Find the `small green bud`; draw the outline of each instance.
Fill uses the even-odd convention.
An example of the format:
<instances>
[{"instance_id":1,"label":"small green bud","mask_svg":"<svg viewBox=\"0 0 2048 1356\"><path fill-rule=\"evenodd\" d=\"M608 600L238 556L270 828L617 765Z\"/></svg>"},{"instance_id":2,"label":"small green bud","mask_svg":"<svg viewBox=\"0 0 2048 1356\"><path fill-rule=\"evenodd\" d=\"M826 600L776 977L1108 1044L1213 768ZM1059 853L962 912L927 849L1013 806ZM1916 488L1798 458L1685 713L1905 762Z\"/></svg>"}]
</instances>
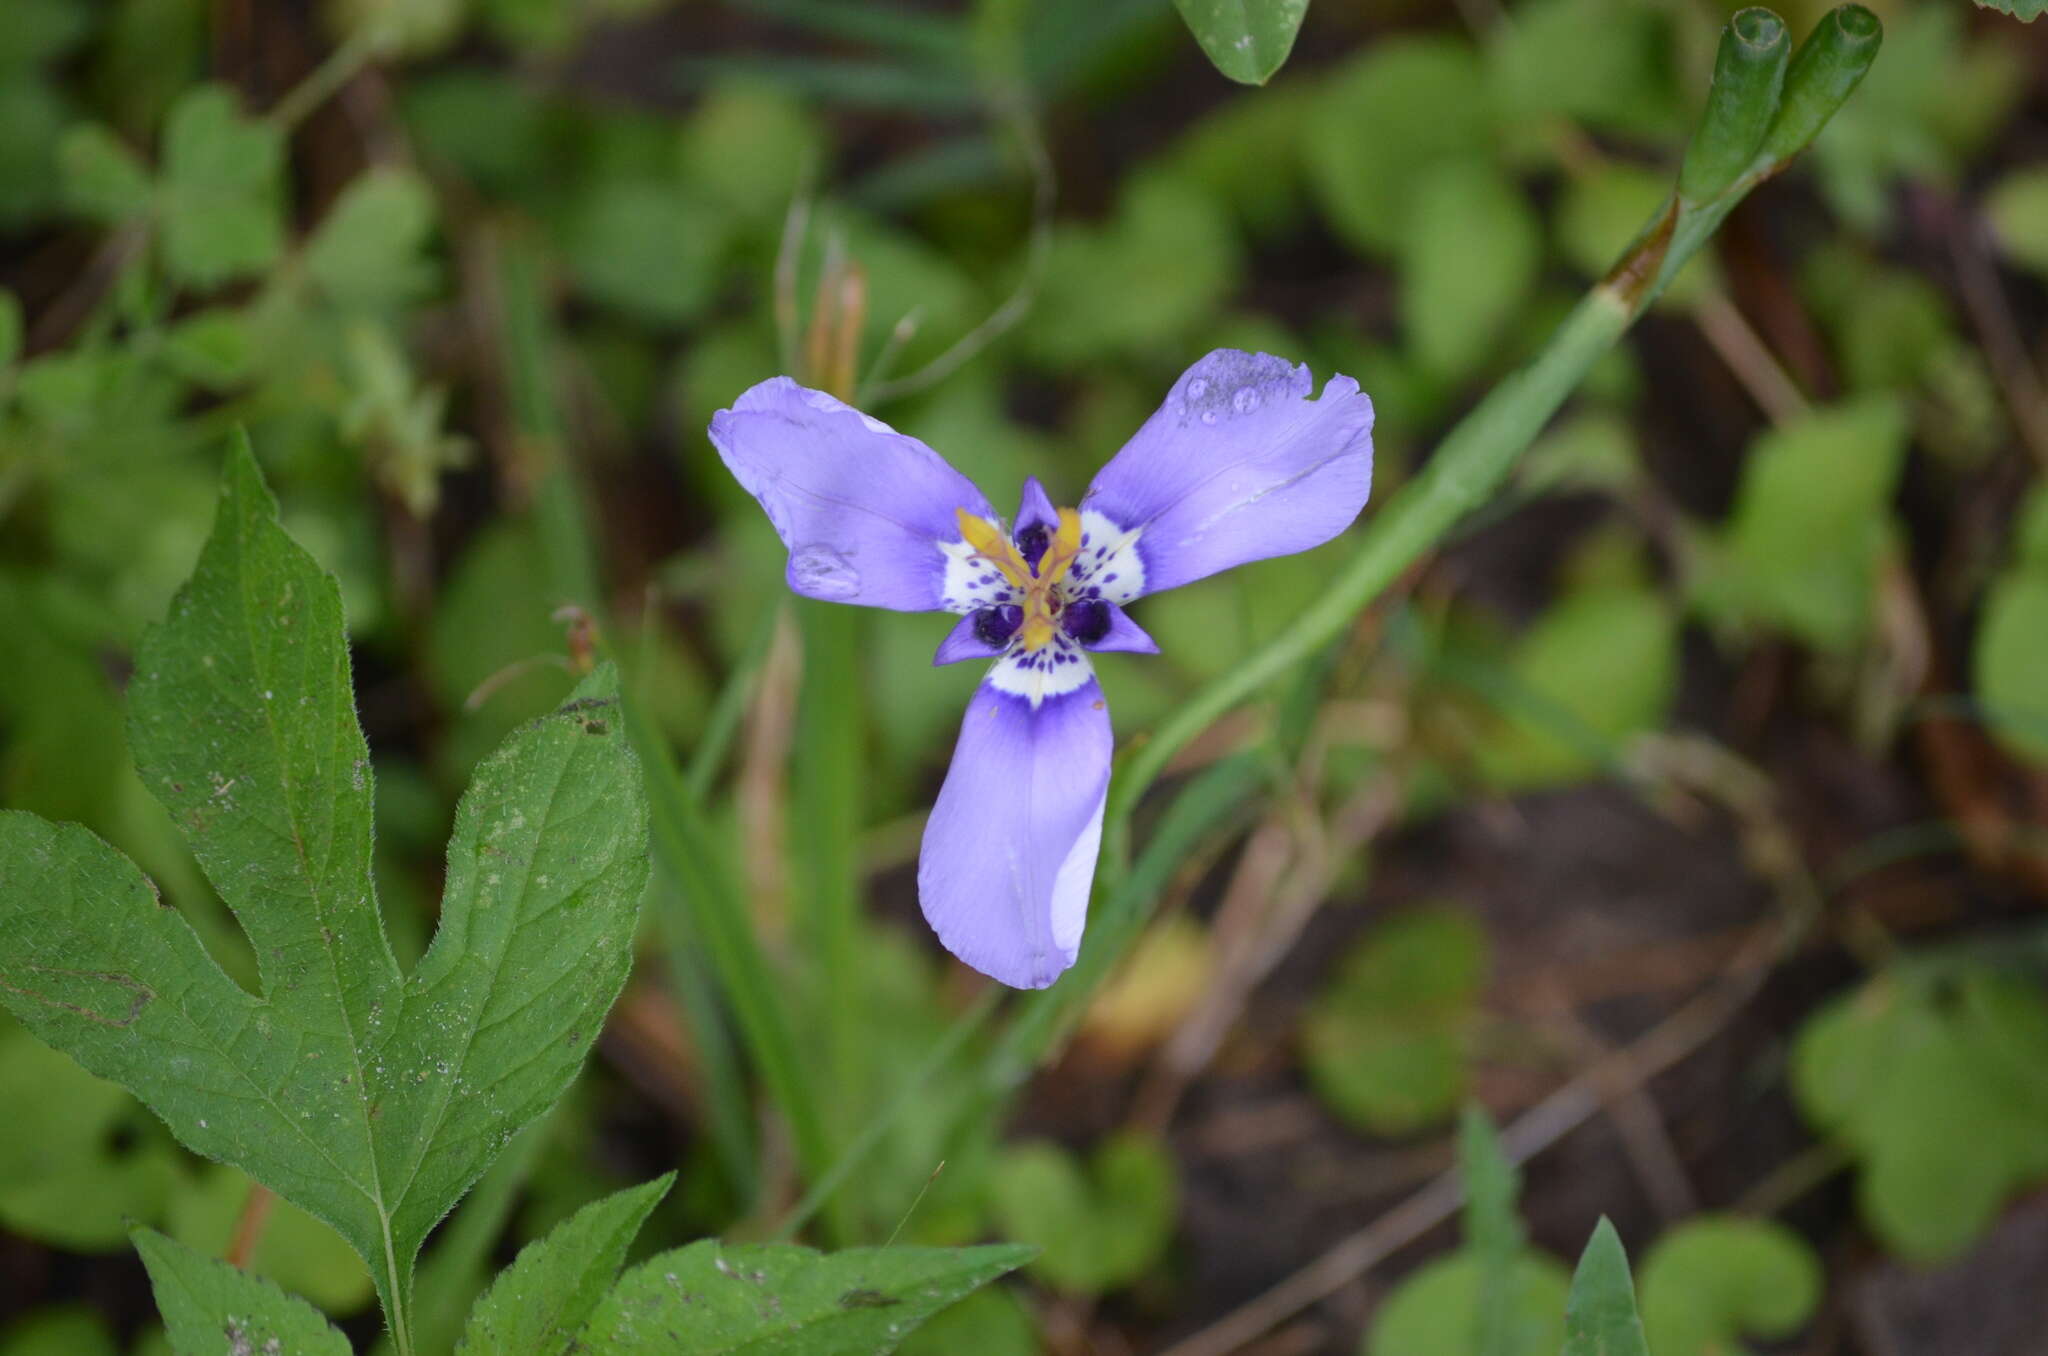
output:
<instances>
[{"instance_id":1,"label":"small green bud","mask_svg":"<svg viewBox=\"0 0 2048 1356\"><path fill-rule=\"evenodd\" d=\"M1738 12L1730 19L1721 37L1711 89L1701 123L1688 148L1680 176L1680 193L1688 202L1700 203L1720 196L1750 167L1777 111L1791 53L1786 23L1768 9L1752 7Z\"/></svg>"},{"instance_id":2,"label":"small green bud","mask_svg":"<svg viewBox=\"0 0 2048 1356\"><path fill-rule=\"evenodd\" d=\"M1882 24L1870 10L1857 3L1839 7L1824 17L1793 58L1785 80L1784 95L1776 117L1765 136L1760 154L1773 169L1799 153L1834 115L1868 70L1882 42Z\"/></svg>"}]
</instances>

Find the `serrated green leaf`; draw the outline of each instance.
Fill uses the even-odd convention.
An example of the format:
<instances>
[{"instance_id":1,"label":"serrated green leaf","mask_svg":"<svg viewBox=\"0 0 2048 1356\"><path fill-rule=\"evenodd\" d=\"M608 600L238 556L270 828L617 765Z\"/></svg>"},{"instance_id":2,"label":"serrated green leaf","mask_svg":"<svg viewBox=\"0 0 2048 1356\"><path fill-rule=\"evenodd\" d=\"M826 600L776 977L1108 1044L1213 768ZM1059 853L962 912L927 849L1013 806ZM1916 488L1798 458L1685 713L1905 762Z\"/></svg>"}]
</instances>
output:
<instances>
[{"instance_id":1,"label":"serrated green leaf","mask_svg":"<svg viewBox=\"0 0 2048 1356\"><path fill-rule=\"evenodd\" d=\"M219 1356L223 1353L289 1353L295 1356L351 1356L348 1341L313 1307L272 1284L145 1228L135 1230L132 1237L150 1275L155 1296L176 1356Z\"/></svg>"},{"instance_id":2,"label":"serrated green leaf","mask_svg":"<svg viewBox=\"0 0 2048 1356\"><path fill-rule=\"evenodd\" d=\"M1650 1356L1638 1313L1626 1253L1612 1224L1603 1215L1582 1255L1572 1281L1566 1309L1566 1336L1561 1356Z\"/></svg>"},{"instance_id":3,"label":"serrated green leaf","mask_svg":"<svg viewBox=\"0 0 2048 1356\"><path fill-rule=\"evenodd\" d=\"M1642 1317L1651 1348L1659 1356L1724 1356L1741 1351L1745 1335L1772 1341L1791 1337L1811 1316L1821 1296L1822 1273L1811 1248L1796 1234L1774 1221L1734 1217L1698 1216L1684 1222L1653 1245L1641 1269Z\"/></svg>"},{"instance_id":4,"label":"serrated green leaf","mask_svg":"<svg viewBox=\"0 0 2048 1356\"><path fill-rule=\"evenodd\" d=\"M85 124L68 130L59 146L58 155L64 200L72 209L101 222L115 224L146 215L152 206L154 187L149 169L138 155L108 129L97 124Z\"/></svg>"},{"instance_id":5,"label":"serrated green leaf","mask_svg":"<svg viewBox=\"0 0 2048 1356\"><path fill-rule=\"evenodd\" d=\"M435 222L432 191L416 173L399 167L374 168L352 182L321 223L306 246L305 261L309 273L332 300L346 307L369 310L395 309L419 298L434 286L435 272L424 252Z\"/></svg>"},{"instance_id":6,"label":"serrated green leaf","mask_svg":"<svg viewBox=\"0 0 2048 1356\"><path fill-rule=\"evenodd\" d=\"M514 1351L539 1356L576 1350L574 1341L616 1279L634 1236L675 1180L673 1172L646 1184L610 1195L586 1206L539 1241L529 1244L478 1300L464 1329L460 1350L475 1356Z\"/></svg>"},{"instance_id":7,"label":"serrated green leaf","mask_svg":"<svg viewBox=\"0 0 2048 1356\"><path fill-rule=\"evenodd\" d=\"M2011 16L2024 22L2030 22L2048 11L2048 0L1975 0L1979 7L1994 10Z\"/></svg>"},{"instance_id":8,"label":"serrated green leaf","mask_svg":"<svg viewBox=\"0 0 2048 1356\"><path fill-rule=\"evenodd\" d=\"M375 1288L365 1264L333 1229L287 1200L273 1199L260 1234L243 1265L248 1272L267 1279L335 1316L354 1313L372 1300ZM208 1256L222 1256L230 1246L254 1184L245 1173L225 1165L208 1164L196 1180L187 1180L172 1197L160 1228L178 1242Z\"/></svg>"},{"instance_id":9,"label":"serrated green leaf","mask_svg":"<svg viewBox=\"0 0 2048 1356\"><path fill-rule=\"evenodd\" d=\"M242 116L231 88L207 84L183 94L168 114L163 146L163 247L166 266L176 281L200 288L210 288L269 265L283 246L283 133L271 124Z\"/></svg>"},{"instance_id":10,"label":"serrated green leaf","mask_svg":"<svg viewBox=\"0 0 2048 1356\"><path fill-rule=\"evenodd\" d=\"M980 1286L1030 1261L1032 1249L1009 1245L954 1249L903 1247L854 1249L831 1254L785 1245L726 1245L711 1239L658 1255L628 1272L603 1301L578 1343L594 1356L739 1356L869 1356L892 1351L899 1340L930 1316Z\"/></svg>"},{"instance_id":11,"label":"serrated green leaf","mask_svg":"<svg viewBox=\"0 0 2048 1356\"><path fill-rule=\"evenodd\" d=\"M1177 10L1215 67L1228 78L1244 84L1262 85L1285 63L1306 13L1308 0L1175 0Z\"/></svg>"},{"instance_id":12,"label":"serrated green leaf","mask_svg":"<svg viewBox=\"0 0 2048 1356\"><path fill-rule=\"evenodd\" d=\"M575 1074L624 978L646 865L646 814L608 668L587 679L563 708L523 729L480 767L456 814L439 933L410 980L401 977L382 930L369 874L371 796L367 752L356 724L337 586L277 525L275 507L246 448L231 457L219 518L192 580L141 648L131 689L131 741L145 782L164 803L258 953L263 997L233 985L133 866L89 833L16 813L0 814L0 997L36 1034L140 1095L195 1152L234 1164L335 1227L369 1264L401 1337L411 1269L421 1241L515 1131L550 1106Z\"/></svg>"}]
</instances>

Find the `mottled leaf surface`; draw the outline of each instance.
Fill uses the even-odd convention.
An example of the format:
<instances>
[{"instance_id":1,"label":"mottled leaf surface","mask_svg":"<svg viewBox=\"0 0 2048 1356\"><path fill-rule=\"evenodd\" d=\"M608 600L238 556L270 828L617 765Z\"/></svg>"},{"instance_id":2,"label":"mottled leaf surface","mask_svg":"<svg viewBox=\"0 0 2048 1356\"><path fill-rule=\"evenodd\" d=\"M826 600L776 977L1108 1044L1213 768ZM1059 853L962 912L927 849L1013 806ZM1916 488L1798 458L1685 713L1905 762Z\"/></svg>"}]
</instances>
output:
<instances>
[{"instance_id":1,"label":"mottled leaf surface","mask_svg":"<svg viewBox=\"0 0 2048 1356\"><path fill-rule=\"evenodd\" d=\"M586 680L560 710L525 727L481 765L456 814L439 933L412 977L403 977L386 942L371 883L371 773L353 702L337 586L277 525L275 507L246 448L231 458L218 519L193 578L142 646L131 690L131 740L145 784L163 801L251 940L260 968L260 997L235 985L133 865L82 828L0 813L0 998L36 1035L143 1098L195 1152L236 1165L338 1230L367 1261L388 1309L402 1307L420 1242L518 1129L551 1105L574 1075L623 981L645 868L646 821L637 768L616 718L616 678L606 669Z\"/></svg>"},{"instance_id":2,"label":"mottled leaf surface","mask_svg":"<svg viewBox=\"0 0 2048 1356\"><path fill-rule=\"evenodd\" d=\"M1003 1245L961 1249L903 1247L854 1249L828 1255L787 1244L732 1246L708 1240L658 1255L627 1273L603 1301L579 1345L594 1356L864 1356L889 1352L918 1324L980 1286L1031 1260L1031 1248Z\"/></svg>"},{"instance_id":3,"label":"mottled leaf surface","mask_svg":"<svg viewBox=\"0 0 2048 1356\"><path fill-rule=\"evenodd\" d=\"M133 1240L146 1266L175 1356L349 1356L351 1349L346 1339L313 1306L266 1281L145 1228L134 1231Z\"/></svg>"}]
</instances>

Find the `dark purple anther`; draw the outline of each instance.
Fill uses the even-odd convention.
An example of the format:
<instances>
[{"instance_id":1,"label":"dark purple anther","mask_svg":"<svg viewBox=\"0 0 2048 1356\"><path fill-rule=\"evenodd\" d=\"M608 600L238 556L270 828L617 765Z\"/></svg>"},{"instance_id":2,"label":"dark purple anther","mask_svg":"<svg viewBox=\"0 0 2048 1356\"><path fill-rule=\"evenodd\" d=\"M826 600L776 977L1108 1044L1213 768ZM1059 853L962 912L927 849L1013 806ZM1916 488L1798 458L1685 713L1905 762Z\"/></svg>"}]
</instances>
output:
<instances>
[{"instance_id":1,"label":"dark purple anther","mask_svg":"<svg viewBox=\"0 0 2048 1356\"><path fill-rule=\"evenodd\" d=\"M1018 532L1014 540L1027 565L1036 573L1039 562L1050 544L1051 534L1044 526L1034 525Z\"/></svg>"},{"instance_id":2,"label":"dark purple anther","mask_svg":"<svg viewBox=\"0 0 2048 1356\"><path fill-rule=\"evenodd\" d=\"M976 638L992 648L1001 648L1007 645L1021 625L1023 613L1022 608L1016 605L1001 605L978 610L974 617L974 630Z\"/></svg>"},{"instance_id":3,"label":"dark purple anther","mask_svg":"<svg viewBox=\"0 0 2048 1356\"><path fill-rule=\"evenodd\" d=\"M1110 627L1109 605L1105 602L1091 599L1070 603L1066 608L1061 619L1062 628L1069 637L1085 646L1104 638Z\"/></svg>"}]
</instances>

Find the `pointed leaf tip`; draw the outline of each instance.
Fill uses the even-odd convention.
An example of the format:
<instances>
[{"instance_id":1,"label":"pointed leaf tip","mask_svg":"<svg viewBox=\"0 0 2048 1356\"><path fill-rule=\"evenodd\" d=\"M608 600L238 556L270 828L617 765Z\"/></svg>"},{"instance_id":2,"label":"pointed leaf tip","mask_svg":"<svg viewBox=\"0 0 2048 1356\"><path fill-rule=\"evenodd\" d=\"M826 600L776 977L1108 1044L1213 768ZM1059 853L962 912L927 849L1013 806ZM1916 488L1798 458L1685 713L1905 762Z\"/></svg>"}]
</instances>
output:
<instances>
[{"instance_id":1,"label":"pointed leaf tip","mask_svg":"<svg viewBox=\"0 0 2048 1356\"><path fill-rule=\"evenodd\" d=\"M1561 1356L1649 1356L1636 1302L1626 1252L1611 1222L1603 1215L1582 1254L1571 1285L1567 1305L1566 1340Z\"/></svg>"}]
</instances>

